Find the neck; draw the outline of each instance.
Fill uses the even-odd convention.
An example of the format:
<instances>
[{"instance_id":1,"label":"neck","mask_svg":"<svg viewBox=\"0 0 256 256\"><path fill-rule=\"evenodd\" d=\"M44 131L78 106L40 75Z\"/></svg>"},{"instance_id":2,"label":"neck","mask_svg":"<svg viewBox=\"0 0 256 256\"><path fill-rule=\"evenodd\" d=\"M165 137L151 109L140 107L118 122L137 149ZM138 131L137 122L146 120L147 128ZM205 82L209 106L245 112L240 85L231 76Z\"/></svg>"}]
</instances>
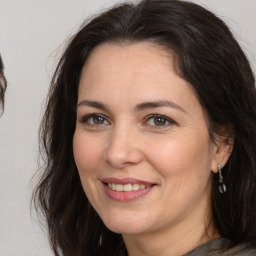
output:
<instances>
[{"instance_id":1,"label":"neck","mask_svg":"<svg viewBox=\"0 0 256 256\"><path fill-rule=\"evenodd\" d=\"M165 256L169 255L176 256L184 255L185 254L199 245L215 238L221 237L211 221L205 221L205 216L198 215L196 210L192 217L191 214L188 219L170 226L151 232L140 234L122 234L129 256L152 256L158 255ZM209 220L212 218L206 218Z\"/></svg>"},{"instance_id":2,"label":"neck","mask_svg":"<svg viewBox=\"0 0 256 256\"><path fill-rule=\"evenodd\" d=\"M153 256L157 255L166 256L168 255L177 256L183 255L200 245L208 241L219 237L219 233L215 230L210 236L208 232L207 233L199 232L198 227L188 233L183 235L179 234L174 236L165 236L167 235L160 236L156 234L154 235L149 235L137 236L133 239L130 237L123 236L128 252L128 256Z\"/></svg>"}]
</instances>

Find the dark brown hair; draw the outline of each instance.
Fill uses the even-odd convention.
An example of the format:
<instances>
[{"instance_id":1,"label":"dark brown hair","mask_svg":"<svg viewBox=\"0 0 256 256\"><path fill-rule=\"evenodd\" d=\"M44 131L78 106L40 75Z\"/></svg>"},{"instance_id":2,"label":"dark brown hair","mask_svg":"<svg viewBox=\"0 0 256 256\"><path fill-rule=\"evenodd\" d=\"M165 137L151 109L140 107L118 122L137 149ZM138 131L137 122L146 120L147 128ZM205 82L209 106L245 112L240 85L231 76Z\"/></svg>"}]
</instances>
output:
<instances>
[{"instance_id":1,"label":"dark brown hair","mask_svg":"<svg viewBox=\"0 0 256 256\"><path fill-rule=\"evenodd\" d=\"M5 93L7 85L7 83L6 79L4 75L4 68L1 56L0 57L0 110L1 110L4 110L4 105ZM0 111L0 115L2 114L1 111Z\"/></svg>"},{"instance_id":2,"label":"dark brown hair","mask_svg":"<svg viewBox=\"0 0 256 256\"><path fill-rule=\"evenodd\" d=\"M145 0L137 4L122 4L103 13L81 27L78 33L73 36L60 60L52 80L46 109L41 125L40 136L41 150L44 164L41 168L41 179L34 193L35 204L44 214L48 227L50 241L55 255L76 256L81 255L128 255L121 236L108 230L90 204L82 188L73 155L72 143L76 122L76 110L78 87L81 70L89 55L96 46L108 42L115 43L149 41L163 47L168 51L174 52L176 57L176 65L181 76L192 85L197 96L208 117L210 133L213 139L215 134L219 134L223 126L227 125L233 129L228 136L235 138L233 151L228 162L222 171L227 188L227 192L223 194L219 193L215 175L213 175L213 182L211 199L213 220L215 225L222 236L228 238L235 244L246 242L256 242L256 136L256 103L255 82L252 70L245 55L230 31L223 21L207 10L193 3L174 0Z\"/></svg>"}]
</instances>

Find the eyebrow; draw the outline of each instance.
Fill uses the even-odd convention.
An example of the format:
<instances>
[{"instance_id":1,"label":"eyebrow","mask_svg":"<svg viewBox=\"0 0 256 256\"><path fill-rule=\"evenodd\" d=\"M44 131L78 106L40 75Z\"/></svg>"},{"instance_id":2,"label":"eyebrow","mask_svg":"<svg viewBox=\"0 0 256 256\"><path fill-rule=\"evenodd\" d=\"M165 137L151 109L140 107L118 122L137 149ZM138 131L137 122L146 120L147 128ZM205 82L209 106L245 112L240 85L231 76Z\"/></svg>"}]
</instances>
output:
<instances>
[{"instance_id":1,"label":"eyebrow","mask_svg":"<svg viewBox=\"0 0 256 256\"><path fill-rule=\"evenodd\" d=\"M177 109L185 113L187 112L182 108L182 107L175 103L170 101L164 100L165 101L160 101L144 102L139 104L135 106L135 110L136 112L154 108L164 107L168 107ZM86 100L82 100L77 104L77 108L81 106L87 106L99 109L106 111L109 111L109 107L106 105L102 103L96 101Z\"/></svg>"},{"instance_id":2,"label":"eyebrow","mask_svg":"<svg viewBox=\"0 0 256 256\"><path fill-rule=\"evenodd\" d=\"M138 104L135 108L136 111L140 111L148 109L156 108L161 107L168 107L177 109L185 113L187 112L182 108L182 107L175 103L170 101L164 100L166 101L160 101L146 102Z\"/></svg>"},{"instance_id":3,"label":"eyebrow","mask_svg":"<svg viewBox=\"0 0 256 256\"><path fill-rule=\"evenodd\" d=\"M102 103L95 101L85 100L83 100L77 104L77 108L81 106L87 106L100 109L106 111L109 109L108 106Z\"/></svg>"}]
</instances>

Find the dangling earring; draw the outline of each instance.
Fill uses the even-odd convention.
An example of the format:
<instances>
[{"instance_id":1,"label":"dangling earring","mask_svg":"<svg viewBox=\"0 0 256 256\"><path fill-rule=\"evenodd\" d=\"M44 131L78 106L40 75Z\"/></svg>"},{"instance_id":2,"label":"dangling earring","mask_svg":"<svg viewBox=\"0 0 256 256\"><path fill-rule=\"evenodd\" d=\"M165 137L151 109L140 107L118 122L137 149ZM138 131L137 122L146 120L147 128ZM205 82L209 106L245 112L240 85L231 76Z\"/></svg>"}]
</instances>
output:
<instances>
[{"instance_id":1,"label":"dangling earring","mask_svg":"<svg viewBox=\"0 0 256 256\"><path fill-rule=\"evenodd\" d=\"M217 166L219 177L219 189L220 193L225 193L226 191L226 186L223 182L223 178L222 174L221 170L222 172L222 168L220 164L217 165Z\"/></svg>"}]
</instances>

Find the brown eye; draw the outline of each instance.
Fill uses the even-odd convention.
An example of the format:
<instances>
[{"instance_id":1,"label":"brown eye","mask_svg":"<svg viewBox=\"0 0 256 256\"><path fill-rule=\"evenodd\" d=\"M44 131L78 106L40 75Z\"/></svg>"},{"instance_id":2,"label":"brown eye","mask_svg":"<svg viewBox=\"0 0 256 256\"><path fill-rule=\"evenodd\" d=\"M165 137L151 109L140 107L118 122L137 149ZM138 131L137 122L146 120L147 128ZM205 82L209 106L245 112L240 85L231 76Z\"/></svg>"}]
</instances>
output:
<instances>
[{"instance_id":1,"label":"brown eye","mask_svg":"<svg viewBox=\"0 0 256 256\"><path fill-rule=\"evenodd\" d=\"M167 120L165 118L159 117L155 117L154 120L154 124L157 126L162 126L166 125Z\"/></svg>"},{"instance_id":2,"label":"brown eye","mask_svg":"<svg viewBox=\"0 0 256 256\"><path fill-rule=\"evenodd\" d=\"M159 128L159 129L163 128L163 129L175 124L177 124L173 120L163 115L155 114L153 114L148 116L145 124L149 125L152 128Z\"/></svg>"},{"instance_id":3,"label":"brown eye","mask_svg":"<svg viewBox=\"0 0 256 256\"><path fill-rule=\"evenodd\" d=\"M99 127L103 126L108 125L110 124L108 120L103 115L97 114L90 114L85 116L79 121L85 125L87 125L97 127L97 126Z\"/></svg>"},{"instance_id":4,"label":"brown eye","mask_svg":"<svg viewBox=\"0 0 256 256\"><path fill-rule=\"evenodd\" d=\"M104 124L105 120L103 117L99 116L96 116L92 118L93 120L92 119L93 123L94 124Z\"/></svg>"}]
</instances>

